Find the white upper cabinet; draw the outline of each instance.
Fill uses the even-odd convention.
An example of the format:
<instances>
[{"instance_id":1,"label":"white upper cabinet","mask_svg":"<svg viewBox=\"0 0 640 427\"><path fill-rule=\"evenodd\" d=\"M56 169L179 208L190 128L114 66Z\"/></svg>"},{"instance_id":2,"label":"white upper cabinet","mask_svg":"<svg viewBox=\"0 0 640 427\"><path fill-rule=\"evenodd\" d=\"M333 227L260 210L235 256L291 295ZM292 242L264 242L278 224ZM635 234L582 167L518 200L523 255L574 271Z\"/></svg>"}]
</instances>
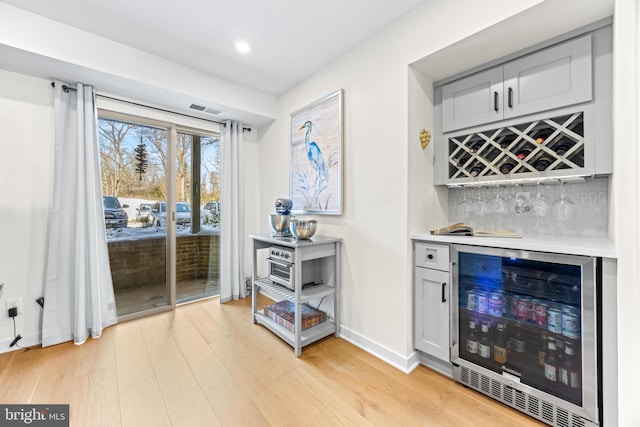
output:
<instances>
[{"instance_id":1,"label":"white upper cabinet","mask_svg":"<svg viewBox=\"0 0 640 427\"><path fill-rule=\"evenodd\" d=\"M592 72L591 35L586 35L517 59L447 84L442 87L442 132L447 132L499 121L590 101L592 97Z\"/></svg>"},{"instance_id":2,"label":"white upper cabinet","mask_svg":"<svg viewBox=\"0 0 640 427\"><path fill-rule=\"evenodd\" d=\"M446 132L485 123L490 123L503 119L503 67L497 67L470 76L443 86L442 90L443 96L443 131Z\"/></svg>"},{"instance_id":3,"label":"white upper cabinet","mask_svg":"<svg viewBox=\"0 0 640 427\"><path fill-rule=\"evenodd\" d=\"M504 97L505 103L504 118L511 118L590 101L592 97L592 69L591 36L587 35L511 62L504 65Z\"/></svg>"},{"instance_id":4,"label":"white upper cabinet","mask_svg":"<svg viewBox=\"0 0 640 427\"><path fill-rule=\"evenodd\" d=\"M498 183L502 181L548 179L611 174L613 169L612 146L612 56L613 36L611 23L601 22L576 32L573 36L548 42L539 50L533 47L504 59L475 68L480 72L468 71L465 77L434 84L434 184L441 185L480 184L485 182Z\"/></svg>"}]
</instances>

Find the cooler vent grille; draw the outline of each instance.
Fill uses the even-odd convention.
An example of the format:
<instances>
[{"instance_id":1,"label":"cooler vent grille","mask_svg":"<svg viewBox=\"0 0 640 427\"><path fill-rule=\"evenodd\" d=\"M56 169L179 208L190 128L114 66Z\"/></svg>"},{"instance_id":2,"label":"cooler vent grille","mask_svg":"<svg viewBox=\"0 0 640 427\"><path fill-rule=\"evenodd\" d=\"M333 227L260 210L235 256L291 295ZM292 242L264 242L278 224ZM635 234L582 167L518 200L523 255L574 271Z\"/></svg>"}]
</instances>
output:
<instances>
[{"instance_id":1,"label":"cooler vent grille","mask_svg":"<svg viewBox=\"0 0 640 427\"><path fill-rule=\"evenodd\" d=\"M528 404L528 408L527 412L528 412L537 416L539 414L540 410L540 403L539 399L530 396L529 399Z\"/></svg>"},{"instance_id":2,"label":"cooler vent grille","mask_svg":"<svg viewBox=\"0 0 640 427\"><path fill-rule=\"evenodd\" d=\"M496 381L492 381L492 389L491 393L493 397L495 397L499 399L503 396L501 396L502 389L502 385L500 382Z\"/></svg>"},{"instance_id":3,"label":"cooler vent grille","mask_svg":"<svg viewBox=\"0 0 640 427\"><path fill-rule=\"evenodd\" d=\"M515 406L519 409L523 411L526 409L526 397L522 391L516 390L516 399Z\"/></svg>"},{"instance_id":4,"label":"cooler vent grille","mask_svg":"<svg viewBox=\"0 0 640 427\"><path fill-rule=\"evenodd\" d=\"M570 412L563 408L511 387L501 382L472 369L460 366L454 368L454 377L457 381L521 411L550 425L557 427L596 427L597 424Z\"/></svg>"},{"instance_id":5,"label":"cooler vent grille","mask_svg":"<svg viewBox=\"0 0 640 427\"><path fill-rule=\"evenodd\" d=\"M554 418L554 406L546 402L543 402L542 409L542 419L546 421L552 423Z\"/></svg>"}]
</instances>

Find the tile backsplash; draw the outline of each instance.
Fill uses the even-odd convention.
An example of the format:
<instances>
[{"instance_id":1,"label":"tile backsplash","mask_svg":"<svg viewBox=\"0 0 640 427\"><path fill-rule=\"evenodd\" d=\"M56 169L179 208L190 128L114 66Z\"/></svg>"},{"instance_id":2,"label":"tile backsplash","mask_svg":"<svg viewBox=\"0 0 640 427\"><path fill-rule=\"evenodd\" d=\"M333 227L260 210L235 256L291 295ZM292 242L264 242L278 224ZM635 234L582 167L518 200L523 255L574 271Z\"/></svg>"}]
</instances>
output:
<instances>
[{"instance_id":1,"label":"tile backsplash","mask_svg":"<svg viewBox=\"0 0 640 427\"><path fill-rule=\"evenodd\" d=\"M565 236L606 237L608 232L608 177L586 178L583 182L550 183L504 186L493 186L454 188L449 189L449 212L450 223L463 222L469 224L478 229L503 229L516 231L524 236Z\"/></svg>"}]
</instances>

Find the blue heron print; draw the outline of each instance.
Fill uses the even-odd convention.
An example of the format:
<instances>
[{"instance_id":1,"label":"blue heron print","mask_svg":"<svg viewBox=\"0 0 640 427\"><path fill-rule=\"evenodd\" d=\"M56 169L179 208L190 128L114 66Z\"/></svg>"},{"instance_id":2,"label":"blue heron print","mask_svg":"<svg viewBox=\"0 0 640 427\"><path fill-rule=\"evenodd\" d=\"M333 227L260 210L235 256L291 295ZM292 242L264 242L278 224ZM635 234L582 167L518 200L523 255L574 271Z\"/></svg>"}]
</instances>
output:
<instances>
[{"instance_id":1,"label":"blue heron print","mask_svg":"<svg viewBox=\"0 0 640 427\"><path fill-rule=\"evenodd\" d=\"M306 129L305 137L304 141L305 147L308 159L311 163L317 174L321 175L324 179L328 181L328 173L322 153L320 148L315 141L309 142L310 136L313 128L313 124L311 121L307 121L298 129L301 130Z\"/></svg>"},{"instance_id":2,"label":"blue heron print","mask_svg":"<svg viewBox=\"0 0 640 427\"><path fill-rule=\"evenodd\" d=\"M305 207L308 209L326 210L328 206L332 194L324 194L329 186L329 169L337 164L335 157L335 153L330 154L326 162L321 149L317 142L311 140L311 135L315 126L312 121L307 121L297 130L301 131L305 130L304 145L304 149L312 171L309 177L306 172L297 172L299 186L297 192L305 198Z\"/></svg>"}]
</instances>

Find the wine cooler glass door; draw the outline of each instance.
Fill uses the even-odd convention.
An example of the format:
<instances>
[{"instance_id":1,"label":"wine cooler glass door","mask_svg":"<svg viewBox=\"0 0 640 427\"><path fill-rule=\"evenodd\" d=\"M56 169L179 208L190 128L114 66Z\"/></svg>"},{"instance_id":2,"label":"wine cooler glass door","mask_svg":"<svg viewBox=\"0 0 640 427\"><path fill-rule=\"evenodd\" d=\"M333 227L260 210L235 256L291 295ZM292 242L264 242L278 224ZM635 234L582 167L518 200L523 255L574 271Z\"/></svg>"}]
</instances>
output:
<instances>
[{"instance_id":1,"label":"wine cooler glass door","mask_svg":"<svg viewBox=\"0 0 640 427\"><path fill-rule=\"evenodd\" d=\"M454 363L481 368L480 371L521 389L563 404L573 411L597 411L597 380L595 332L595 258L570 256L454 245L453 260L456 266L457 314L453 318L458 320L453 358Z\"/></svg>"}]
</instances>

